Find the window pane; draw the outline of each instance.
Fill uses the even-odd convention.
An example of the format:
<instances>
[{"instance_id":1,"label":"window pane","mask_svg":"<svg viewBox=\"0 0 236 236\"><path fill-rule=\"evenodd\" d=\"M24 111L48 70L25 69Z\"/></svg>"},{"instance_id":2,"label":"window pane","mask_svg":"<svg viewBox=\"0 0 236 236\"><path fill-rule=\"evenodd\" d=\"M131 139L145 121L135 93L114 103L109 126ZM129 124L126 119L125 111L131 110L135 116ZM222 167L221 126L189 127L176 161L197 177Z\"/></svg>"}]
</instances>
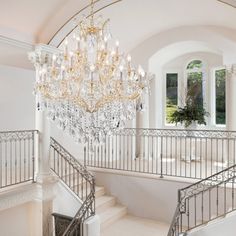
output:
<instances>
[{"instance_id":1,"label":"window pane","mask_svg":"<svg viewBox=\"0 0 236 236\"><path fill-rule=\"evenodd\" d=\"M198 60L194 60L192 61L188 64L187 69L201 69L202 67L202 61Z\"/></svg>"},{"instance_id":2,"label":"window pane","mask_svg":"<svg viewBox=\"0 0 236 236\"><path fill-rule=\"evenodd\" d=\"M169 123L170 123L170 118L173 113L173 112L177 110L178 100L178 74L176 73L168 73L166 76L166 113L166 122Z\"/></svg>"},{"instance_id":3,"label":"window pane","mask_svg":"<svg viewBox=\"0 0 236 236\"><path fill-rule=\"evenodd\" d=\"M189 72L187 75L187 99L190 98L197 106L202 107L203 107L203 96L202 79L203 75L202 72Z\"/></svg>"},{"instance_id":4,"label":"window pane","mask_svg":"<svg viewBox=\"0 0 236 236\"><path fill-rule=\"evenodd\" d=\"M224 69L220 69L222 70L216 70L215 74L216 94L216 124L226 124L226 113L225 115L226 110L226 106L225 102L226 98L225 88L225 84L226 70Z\"/></svg>"}]
</instances>

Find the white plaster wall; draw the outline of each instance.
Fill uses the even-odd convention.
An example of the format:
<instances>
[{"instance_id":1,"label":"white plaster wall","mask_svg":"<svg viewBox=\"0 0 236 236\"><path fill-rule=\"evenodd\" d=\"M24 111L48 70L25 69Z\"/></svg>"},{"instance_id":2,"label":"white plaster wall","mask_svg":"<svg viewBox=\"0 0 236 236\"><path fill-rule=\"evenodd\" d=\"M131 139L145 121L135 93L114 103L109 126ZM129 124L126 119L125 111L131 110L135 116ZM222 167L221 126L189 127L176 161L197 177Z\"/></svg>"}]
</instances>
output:
<instances>
[{"instance_id":1,"label":"white plaster wall","mask_svg":"<svg viewBox=\"0 0 236 236\"><path fill-rule=\"evenodd\" d=\"M9 67L0 65L0 131L5 130L15 130L30 129L34 129L35 125L35 101L33 93L33 86L35 75L34 71L17 68Z\"/></svg>"},{"instance_id":2,"label":"white plaster wall","mask_svg":"<svg viewBox=\"0 0 236 236\"><path fill-rule=\"evenodd\" d=\"M236 40L235 33L229 28L220 27L216 26L201 26L197 25L195 26L185 26L173 28L159 33L145 40L135 48L131 52L133 60L136 64L140 64L146 68L144 69L148 69L148 63L149 59L157 53L161 52L161 50L170 47L175 44L180 44L184 42L198 42L198 49L194 51L199 51L200 48L205 49L202 51L206 51L206 50L222 54L224 59L224 64L233 63L236 61L235 53L236 49ZM179 50L171 50L170 54L164 53L160 59L159 63L167 62L169 56L175 54L179 56L193 51L192 45L188 44L188 45L183 47L179 47Z\"/></svg>"},{"instance_id":3,"label":"white plaster wall","mask_svg":"<svg viewBox=\"0 0 236 236\"><path fill-rule=\"evenodd\" d=\"M84 145L75 141L75 139L68 134L68 133L57 127L57 126L54 122L50 121L50 129L51 137L52 137L58 142L71 154L77 159L81 160L81 162L84 158Z\"/></svg>"},{"instance_id":4,"label":"white plaster wall","mask_svg":"<svg viewBox=\"0 0 236 236\"><path fill-rule=\"evenodd\" d=\"M183 188L189 185L189 184L178 182L165 180L135 177L131 176L125 176L114 174L98 172L95 173L96 179L96 184L100 185L105 187L107 192L117 198L119 202L128 207L128 213L136 216L141 217L152 219L164 222L170 223L173 217L177 204L177 193L178 189Z\"/></svg>"},{"instance_id":5,"label":"white plaster wall","mask_svg":"<svg viewBox=\"0 0 236 236\"><path fill-rule=\"evenodd\" d=\"M19 206L2 211L0 211L0 236L38 236L40 235L39 228L37 225L41 226L40 225L40 218L38 218L38 217L40 213L40 207L35 207L35 204L32 202L28 202L30 203L23 204ZM33 210L34 214L31 214Z\"/></svg>"},{"instance_id":6,"label":"white plaster wall","mask_svg":"<svg viewBox=\"0 0 236 236\"><path fill-rule=\"evenodd\" d=\"M81 202L69 191L67 190L63 184L59 182L55 187L55 192L56 194L54 199L53 200L53 212L72 217L74 217L77 212L81 206Z\"/></svg>"}]
</instances>

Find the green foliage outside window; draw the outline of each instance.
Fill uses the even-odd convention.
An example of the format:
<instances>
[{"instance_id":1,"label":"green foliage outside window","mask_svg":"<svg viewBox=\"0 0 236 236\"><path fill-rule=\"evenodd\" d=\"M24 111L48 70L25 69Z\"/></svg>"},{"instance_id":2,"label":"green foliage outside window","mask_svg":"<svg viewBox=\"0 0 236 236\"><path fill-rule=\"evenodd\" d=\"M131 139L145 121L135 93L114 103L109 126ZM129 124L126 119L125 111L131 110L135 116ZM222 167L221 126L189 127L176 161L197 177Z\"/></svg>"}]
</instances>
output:
<instances>
[{"instance_id":1,"label":"green foliage outside window","mask_svg":"<svg viewBox=\"0 0 236 236\"><path fill-rule=\"evenodd\" d=\"M216 124L220 124L222 125L226 124L226 102L225 104L226 98L225 89L226 84L225 83L226 71L225 69L215 70L215 81L216 87L215 85L216 95Z\"/></svg>"},{"instance_id":2,"label":"green foliage outside window","mask_svg":"<svg viewBox=\"0 0 236 236\"><path fill-rule=\"evenodd\" d=\"M205 109L203 103L203 74L201 70L202 66L202 62L199 60L195 60L191 62L190 62L187 67L187 92L185 102L185 106L183 107L179 107L171 114L169 122L174 123L179 123L184 124L185 128L186 127L190 126L193 122L206 125L206 122L205 117L209 115L209 114Z\"/></svg>"},{"instance_id":3,"label":"green foliage outside window","mask_svg":"<svg viewBox=\"0 0 236 236\"><path fill-rule=\"evenodd\" d=\"M203 107L203 96L202 79L203 76L202 72L189 72L187 75L187 88L189 92L191 89L195 89L194 94L192 95L196 96L194 98L194 102L197 103L198 107Z\"/></svg>"},{"instance_id":4,"label":"green foliage outside window","mask_svg":"<svg viewBox=\"0 0 236 236\"><path fill-rule=\"evenodd\" d=\"M209 114L205 109L203 105L196 102L196 97L197 99L198 95L197 91L199 91L199 84L195 83L190 89L189 87L186 97L186 105L183 107L178 107L178 108L172 115L170 121L177 124L179 123L184 124L185 128L189 126L194 122L201 125L203 124L206 125L206 122L205 117L209 115Z\"/></svg>"},{"instance_id":5,"label":"green foliage outside window","mask_svg":"<svg viewBox=\"0 0 236 236\"><path fill-rule=\"evenodd\" d=\"M176 73L168 73L166 76L166 113L166 122L169 123L170 123L171 117L173 113L177 110L178 98L178 74Z\"/></svg>"},{"instance_id":6,"label":"green foliage outside window","mask_svg":"<svg viewBox=\"0 0 236 236\"><path fill-rule=\"evenodd\" d=\"M187 70L201 69L203 64L202 65L202 61L198 60L194 60L190 62L187 67Z\"/></svg>"}]
</instances>

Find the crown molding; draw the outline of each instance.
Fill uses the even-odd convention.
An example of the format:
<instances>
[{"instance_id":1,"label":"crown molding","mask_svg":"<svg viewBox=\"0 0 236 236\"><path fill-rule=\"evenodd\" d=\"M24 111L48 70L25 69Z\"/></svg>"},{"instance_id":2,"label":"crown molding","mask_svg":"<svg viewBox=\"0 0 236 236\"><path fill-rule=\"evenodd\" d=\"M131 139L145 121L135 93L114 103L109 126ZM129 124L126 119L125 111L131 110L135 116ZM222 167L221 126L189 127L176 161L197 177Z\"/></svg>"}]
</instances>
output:
<instances>
[{"instance_id":1,"label":"crown molding","mask_svg":"<svg viewBox=\"0 0 236 236\"><path fill-rule=\"evenodd\" d=\"M0 43L6 44L16 47L28 50L32 50L34 47L34 45L29 43L28 43L18 40L11 38L1 35L0 36Z\"/></svg>"}]
</instances>

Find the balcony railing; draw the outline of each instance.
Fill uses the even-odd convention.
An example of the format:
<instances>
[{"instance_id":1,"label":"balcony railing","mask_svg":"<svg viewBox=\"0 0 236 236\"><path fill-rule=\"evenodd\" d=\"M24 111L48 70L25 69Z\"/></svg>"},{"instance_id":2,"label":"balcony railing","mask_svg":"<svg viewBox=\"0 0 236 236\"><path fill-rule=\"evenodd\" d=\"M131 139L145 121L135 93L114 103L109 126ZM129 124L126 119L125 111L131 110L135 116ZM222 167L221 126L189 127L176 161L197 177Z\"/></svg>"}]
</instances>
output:
<instances>
[{"instance_id":1,"label":"balcony railing","mask_svg":"<svg viewBox=\"0 0 236 236\"><path fill-rule=\"evenodd\" d=\"M2 188L22 183L30 181L35 181L35 160L36 152L35 148L37 140L38 131L34 130L27 131L8 131L0 132L0 188Z\"/></svg>"},{"instance_id":2,"label":"balcony railing","mask_svg":"<svg viewBox=\"0 0 236 236\"><path fill-rule=\"evenodd\" d=\"M236 210L236 196L235 198L236 190L235 186L236 180L236 164L218 173L198 182L183 189L179 190L178 204L171 226L169 230L168 236L174 236L187 235L187 232L195 228L205 225L209 222L225 216L229 213Z\"/></svg>"},{"instance_id":3,"label":"balcony railing","mask_svg":"<svg viewBox=\"0 0 236 236\"><path fill-rule=\"evenodd\" d=\"M187 130L165 129L160 130L156 129L126 129L114 132L116 133L106 136L105 143L101 144L95 144L89 141L85 149L85 164L92 167L150 174L158 175L162 177L167 176L172 176L198 179L202 179L212 175L236 163L236 132L213 130Z\"/></svg>"}]
</instances>

